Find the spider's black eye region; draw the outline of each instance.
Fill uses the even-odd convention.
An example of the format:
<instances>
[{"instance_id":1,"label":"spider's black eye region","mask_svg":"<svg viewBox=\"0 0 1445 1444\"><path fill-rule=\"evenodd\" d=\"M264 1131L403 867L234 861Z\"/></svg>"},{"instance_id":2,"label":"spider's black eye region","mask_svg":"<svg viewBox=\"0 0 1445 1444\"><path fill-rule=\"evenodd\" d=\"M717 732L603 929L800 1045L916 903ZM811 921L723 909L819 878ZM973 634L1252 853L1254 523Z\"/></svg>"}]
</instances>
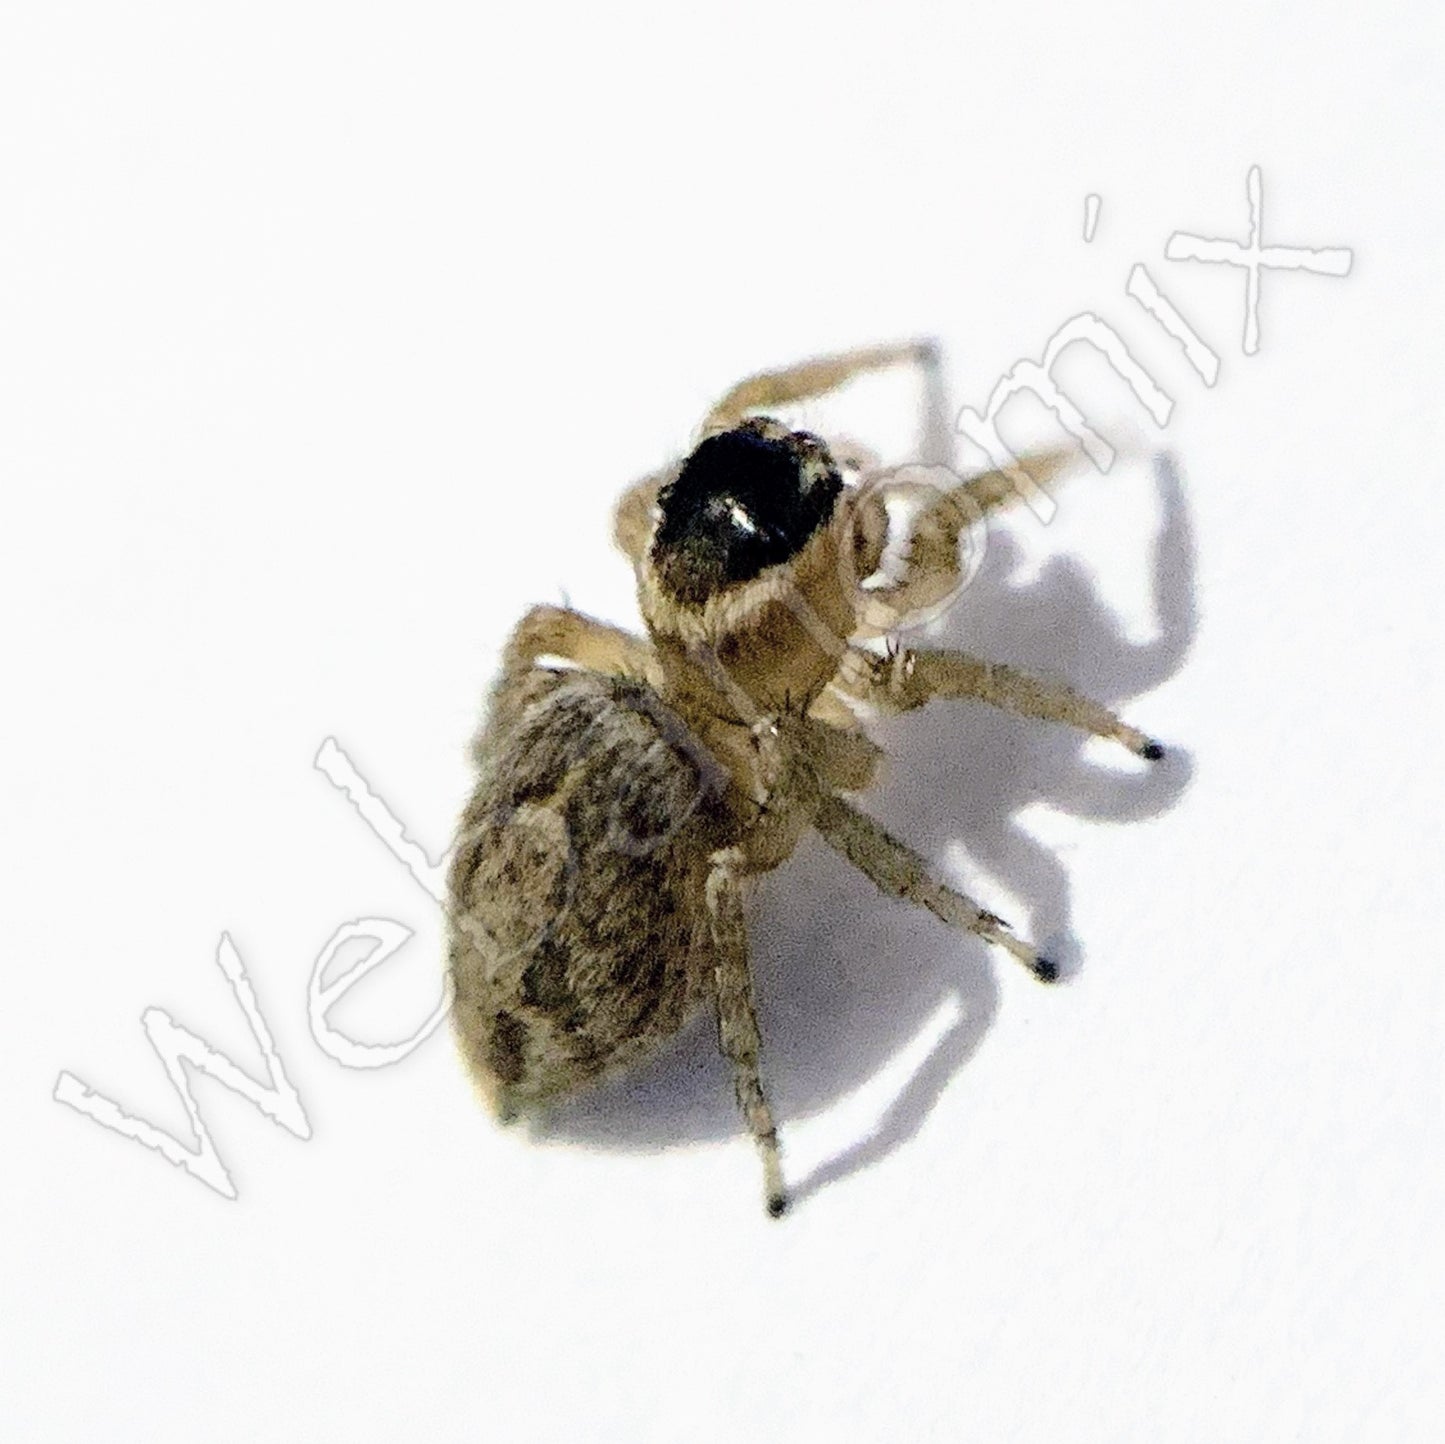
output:
<instances>
[{"instance_id":1,"label":"spider's black eye region","mask_svg":"<svg viewBox=\"0 0 1445 1444\"><path fill-rule=\"evenodd\" d=\"M831 515L843 482L816 439L787 432L778 437L757 424L747 424L702 440L658 498L662 516L653 542L652 559L664 584L680 601L699 605L715 592L753 579L767 568L791 560Z\"/></svg>"}]
</instances>

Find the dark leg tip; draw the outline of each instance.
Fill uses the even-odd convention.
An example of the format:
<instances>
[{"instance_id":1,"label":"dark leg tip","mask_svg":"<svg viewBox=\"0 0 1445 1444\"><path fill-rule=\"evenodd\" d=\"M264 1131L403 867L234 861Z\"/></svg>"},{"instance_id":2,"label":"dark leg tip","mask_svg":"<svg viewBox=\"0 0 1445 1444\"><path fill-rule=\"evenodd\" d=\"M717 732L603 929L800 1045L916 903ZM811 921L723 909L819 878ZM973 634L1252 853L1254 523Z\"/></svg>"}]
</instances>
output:
<instances>
[{"instance_id":1,"label":"dark leg tip","mask_svg":"<svg viewBox=\"0 0 1445 1444\"><path fill-rule=\"evenodd\" d=\"M1033 966L1034 975L1041 981L1049 983L1057 981L1060 975L1060 969L1057 963L1049 959L1038 958Z\"/></svg>"},{"instance_id":2,"label":"dark leg tip","mask_svg":"<svg viewBox=\"0 0 1445 1444\"><path fill-rule=\"evenodd\" d=\"M767 1211L770 1217L775 1218L781 1217L788 1211L789 1201L786 1195L771 1195L767 1200Z\"/></svg>"},{"instance_id":3,"label":"dark leg tip","mask_svg":"<svg viewBox=\"0 0 1445 1444\"><path fill-rule=\"evenodd\" d=\"M1165 749L1161 743L1151 740L1144 747L1141 754L1148 761L1158 761L1163 759L1165 755Z\"/></svg>"}]
</instances>

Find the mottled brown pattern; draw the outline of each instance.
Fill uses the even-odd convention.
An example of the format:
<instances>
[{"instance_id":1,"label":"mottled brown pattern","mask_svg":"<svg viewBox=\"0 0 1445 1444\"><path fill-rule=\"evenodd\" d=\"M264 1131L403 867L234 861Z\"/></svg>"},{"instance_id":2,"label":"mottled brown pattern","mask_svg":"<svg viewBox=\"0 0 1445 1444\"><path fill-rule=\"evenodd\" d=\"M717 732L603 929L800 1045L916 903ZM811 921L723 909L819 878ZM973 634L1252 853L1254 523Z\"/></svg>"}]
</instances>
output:
<instances>
[{"instance_id":1,"label":"mottled brown pattern","mask_svg":"<svg viewBox=\"0 0 1445 1444\"><path fill-rule=\"evenodd\" d=\"M693 762L664 736L653 710L659 704L645 684L590 672L532 670L529 705L516 714L500 709L477 743L483 773L466 815L451 872L453 927L451 954L458 1016L474 1060L503 1086L508 1105L562 1095L627 1062L676 1029L703 996L695 986L694 954L703 944L706 856L721 834L717 802Z\"/></svg>"}]
</instances>

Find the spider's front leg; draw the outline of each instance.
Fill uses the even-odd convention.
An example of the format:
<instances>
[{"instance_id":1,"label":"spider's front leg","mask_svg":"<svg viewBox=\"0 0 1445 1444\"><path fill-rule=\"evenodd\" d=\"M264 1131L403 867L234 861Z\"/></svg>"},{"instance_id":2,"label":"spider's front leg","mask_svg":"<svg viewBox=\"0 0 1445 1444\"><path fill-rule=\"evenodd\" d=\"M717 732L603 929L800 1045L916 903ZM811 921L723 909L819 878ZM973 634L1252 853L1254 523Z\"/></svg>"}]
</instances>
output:
<instances>
[{"instance_id":1,"label":"spider's front leg","mask_svg":"<svg viewBox=\"0 0 1445 1444\"><path fill-rule=\"evenodd\" d=\"M936 366L939 352L931 339L874 346L812 359L787 367L755 374L739 382L715 405L702 425L703 433L733 427L750 412L790 405L824 395L864 373L907 362Z\"/></svg>"},{"instance_id":2,"label":"spider's front leg","mask_svg":"<svg viewBox=\"0 0 1445 1444\"><path fill-rule=\"evenodd\" d=\"M761 1155L764 1173L765 1203L770 1216L777 1217L787 1210L788 1198L782 1178L780 1152L775 1122L760 1079L761 1042L753 995L740 881L744 858L738 848L728 848L714 855L705 890L712 941L715 951L714 978L720 1049L733 1066L736 1100Z\"/></svg>"},{"instance_id":3,"label":"spider's front leg","mask_svg":"<svg viewBox=\"0 0 1445 1444\"><path fill-rule=\"evenodd\" d=\"M1093 735L1116 740L1140 757L1156 762L1165 755L1161 743L1123 722L1115 713L1064 685L1040 679L1003 664L982 660L962 651L902 649L883 657L859 648L849 648L833 685L849 696L860 698L886 711L899 712L915 709L935 699L980 700L1018 715L1074 726Z\"/></svg>"}]
</instances>

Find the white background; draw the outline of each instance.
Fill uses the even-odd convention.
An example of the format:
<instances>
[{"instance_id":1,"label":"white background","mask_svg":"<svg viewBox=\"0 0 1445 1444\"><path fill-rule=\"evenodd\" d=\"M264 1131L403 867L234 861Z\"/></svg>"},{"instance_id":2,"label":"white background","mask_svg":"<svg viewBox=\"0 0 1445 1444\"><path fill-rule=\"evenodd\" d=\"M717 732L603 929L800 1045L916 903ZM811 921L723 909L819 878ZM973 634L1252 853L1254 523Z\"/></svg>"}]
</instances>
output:
<instances>
[{"instance_id":1,"label":"white background","mask_svg":"<svg viewBox=\"0 0 1445 1444\"><path fill-rule=\"evenodd\" d=\"M574 7L54 4L10 7L0 33L0 603L5 639L4 1435L14 1440L793 1439L1412 1441L1436 1438L1442 1411L1440 748L1442 21L1435 5L1224 4ZM606 531L621 486L680 450L709 401L746 371L865 341L938 335L957 412L1084 310L1112 324L1176 406L1161 432L1099 359L1076 347L1058 372L1094 424L1133 455L1063 485L1052 525L1015 515L944 630L994 656L1068 676L1177 748L1155 773L1055 730L957 706L891 725L892 781L867 804L1075 970L1055 991L895 904L812 844L763 886L752 922L768 1075L800 1204L773 1224L706 1025L644 1075L557 1120L547 1141L498 1131L480 1111L443 1030L393 1068L345 1070L312 1041L305 1005L313 959L345 921L391 917L416 936L334 1016L358 1039L404 1037L437 996L441 929L432 903L312 763L332 735L434 858L469 790L466 748L505 631L529 602L558 599L630 623L631 580ZM184 1114L137 1020L160 1007L255 1073L261 1058L214 958L223 930L234 940L313 1132L302 1142L203 1076L196 1090L238 1201L52 1099L62 1070L189 1143ZM1351 275L1264 274L1259 354L1243 355L1244 272L1164 259L1173 231L1244 239L1250 165L1263 168L1266 243L1354 248ZM905 375L861 386L816 415L915 455L919 388ZM1211 390L1123 289L1138 261L1222 358ZM1016 402L1006 432L1058 436L1037 404ZM1086 194L1102 197L1095 240L1082 239Z\"/></svg>"}]
</instances>

